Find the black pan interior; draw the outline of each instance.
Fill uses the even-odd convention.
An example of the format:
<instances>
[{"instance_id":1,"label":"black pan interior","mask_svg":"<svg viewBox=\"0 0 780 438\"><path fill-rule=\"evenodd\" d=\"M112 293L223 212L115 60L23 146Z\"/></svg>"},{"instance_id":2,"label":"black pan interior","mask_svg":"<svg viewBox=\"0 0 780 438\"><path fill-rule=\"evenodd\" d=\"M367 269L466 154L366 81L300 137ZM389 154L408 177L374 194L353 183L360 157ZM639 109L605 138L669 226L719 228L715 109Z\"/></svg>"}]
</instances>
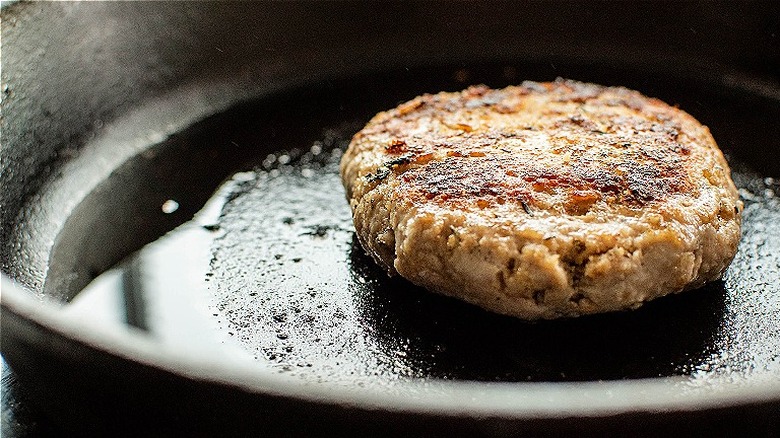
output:
<instances>
[{"instance_id":1,"label":"black pan interior","mask_svg":"<svg viewBox=\"0 0 780 438\"><path fill-rule=\"evenodd\" d=\"M374 73L287 90L236 107L202 121L133 157L92 192L74 211L54 241L45 293L67 303L67 311L82 312L114 326L134 326L168 346L187 344L217 353L221 349L304 380L364 385L388 385L413 378L490 381L583 381L688 376L692 382L743 379L776 379L780 374L780 253L780 204L777 194L780 172L780 102L773 95L737 82L727 86L641 71L608 69L591 65L503 63L447 66ZM741 249L724 279L688 293L659 299L636 311L532 324L488 313L454 300L431 294L399 278L389 278L365 255L354 237L349 211L337 174L338 158L351 137L374 114L424 92L461 89L476 82L498 87L526 80L551 80L558 76L610 85L623 85L680 106L708 126L727 155L746 206Z\"/></svg>"}]
</instances>

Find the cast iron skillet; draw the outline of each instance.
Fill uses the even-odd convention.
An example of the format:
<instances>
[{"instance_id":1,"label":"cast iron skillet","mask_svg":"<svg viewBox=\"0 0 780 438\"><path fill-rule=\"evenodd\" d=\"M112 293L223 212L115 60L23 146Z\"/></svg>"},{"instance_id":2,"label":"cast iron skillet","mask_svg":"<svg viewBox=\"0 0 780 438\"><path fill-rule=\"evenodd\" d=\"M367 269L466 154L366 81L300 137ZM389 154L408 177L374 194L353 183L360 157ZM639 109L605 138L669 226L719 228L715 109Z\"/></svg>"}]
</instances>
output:
<instances>
[{"instance_id":1,"label":"cast iron skillet","mask_svg":"<svg viewBox=\"0 0 780 438\"><path fill-rule=\"evenodd\" d=\"M155 3L15 4L3 9L2 294L2 351L19 378L50 417L71 430L131 433L141 430L182 434L261 433L483 434L492 435L626 432L645 434L736 431L775 434L780 406L780 237L780 207L775 196L780 110L776 49L770 33L777 27L777 8L750 5L684 4L661 10L645 5L632 9L570 4L509 6L395 5L308 5L179 4ZM635 312L535 324L495 316L383 276L355 244L334 167L348 138L374 113L422 92L459 89L473 82L500 86L526 79L549 80L558 76L632 87L677 104L707 124L728 155L747 207L741 250L724 280L685 294L659 300ZM120 315L108 316L102 310L112 291L119 291ZM110 293L89 301L90 282L98 276Z\"/></svg>"}]
</instances>

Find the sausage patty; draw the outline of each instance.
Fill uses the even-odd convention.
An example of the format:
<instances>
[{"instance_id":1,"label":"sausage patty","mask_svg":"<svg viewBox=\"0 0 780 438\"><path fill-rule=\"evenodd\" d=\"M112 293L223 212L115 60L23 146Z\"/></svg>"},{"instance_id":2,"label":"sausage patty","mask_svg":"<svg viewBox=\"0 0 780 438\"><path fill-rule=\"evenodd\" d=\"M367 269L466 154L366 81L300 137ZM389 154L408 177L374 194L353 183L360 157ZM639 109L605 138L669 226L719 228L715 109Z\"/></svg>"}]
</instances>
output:
<instances>
[{"instance_id":1,"label":"sausage patty","mask_svg":"<svg viewBox=\"0 0 780 438\"><path fill-rule=\"evenodd\" d=\"M653 298L694 288L721 276L735 254L740 237L741 206L727 163L708 129L690 115L659 100L622 87L608 87L561 79L548 83L528 82L498 90L476 85L463 91L423 95L375 116L353 139L341 161L341 175L352 210L357 236L367 252L392 275L396 273L432 291L461 299L492 311L531 320L635 308Z\"/></svg>"}]
</instances>

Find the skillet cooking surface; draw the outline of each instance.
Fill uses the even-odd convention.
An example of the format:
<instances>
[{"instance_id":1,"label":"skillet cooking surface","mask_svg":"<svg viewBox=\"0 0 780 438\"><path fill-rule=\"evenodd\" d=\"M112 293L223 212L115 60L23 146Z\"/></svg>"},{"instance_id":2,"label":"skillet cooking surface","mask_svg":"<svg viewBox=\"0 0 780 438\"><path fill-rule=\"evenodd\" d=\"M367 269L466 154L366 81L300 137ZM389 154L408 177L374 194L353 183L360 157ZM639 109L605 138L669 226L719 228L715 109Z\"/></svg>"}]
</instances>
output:
<instances>
[{"instance_id":1,"label":"skillet cooking surface","mask_svg":"<svg viewBox=\"0 0 780 438\"><path fill-rule=\"evenodd\" d=\"M398 381L427 378L487 381L582 381L687 376L694 385L740 380L777 379L780 374L780 202L775 196L780 170L769 158L778 150L780 103L742 88L724 89L690 81L633 72L601 71L593 67L480 65L376 74L286 91L214 116L146 150L118 169L78 206L57 237L45 286L47 293L69 301L64 310L86 314L109 325L125 324L139 328L171 348L202 348L210 354L224 354L306 380L365 386L390 385ZM656 300L635 311L532 324L488 313L463 303L427 292L399 278L389 278L365 255L354 237L350 214L338 176L338 160L349 139L374 114L427 91L458 90L476 82L498 87L526 80L551 80L557 75L609 85L623 85L680 106L706 124L727 155L745 204L741 248L723 280L697 290ZM101 238L87 239L85 235L109 237L128 233L126 223L111 218L131 218L156 235L183 224L102 275ZM189 222L210 195L207 206Z\"/></svg>"}]
</instances>

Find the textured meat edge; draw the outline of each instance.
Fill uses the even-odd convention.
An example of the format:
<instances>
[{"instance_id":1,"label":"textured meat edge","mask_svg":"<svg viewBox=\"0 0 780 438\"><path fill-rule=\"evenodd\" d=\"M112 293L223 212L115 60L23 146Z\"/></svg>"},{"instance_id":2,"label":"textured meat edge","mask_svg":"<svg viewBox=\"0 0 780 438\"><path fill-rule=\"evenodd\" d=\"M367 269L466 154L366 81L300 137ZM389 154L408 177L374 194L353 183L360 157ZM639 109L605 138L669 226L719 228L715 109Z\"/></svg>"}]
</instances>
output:
<instances>
[{"instance_id":1,"label":"textured meat edge","mask_svg":"<svg viewBox=\"0 0 780 438\"><path fill-rule=\"evenodd\" d=\"M708 219L698 223L679 223L629 234L616 239L604 249L603 241L586 238L595 227L577 218L557 218L566 228L579 229L580 238L569 236L546 238L544 230L518 222L508 229L498 229L490 224L476 225L467 213L425 211L395 197L393 181L389 181L352 203L358 238L369 254L392 275L398 273L413 283L440 294L457 298L491 311L528 320L549 319L639 308L645 302L666 295L696 288L721 277L735 255L740 235L740 216L731 214L740 202L723 188L712 188L715 193L702 207ZM469 230L464 236L456 233L465 227ZM647 228L640 219L636 228ZM367 241L363 236L376 236Z\"/></svg>"}]
</instances>

